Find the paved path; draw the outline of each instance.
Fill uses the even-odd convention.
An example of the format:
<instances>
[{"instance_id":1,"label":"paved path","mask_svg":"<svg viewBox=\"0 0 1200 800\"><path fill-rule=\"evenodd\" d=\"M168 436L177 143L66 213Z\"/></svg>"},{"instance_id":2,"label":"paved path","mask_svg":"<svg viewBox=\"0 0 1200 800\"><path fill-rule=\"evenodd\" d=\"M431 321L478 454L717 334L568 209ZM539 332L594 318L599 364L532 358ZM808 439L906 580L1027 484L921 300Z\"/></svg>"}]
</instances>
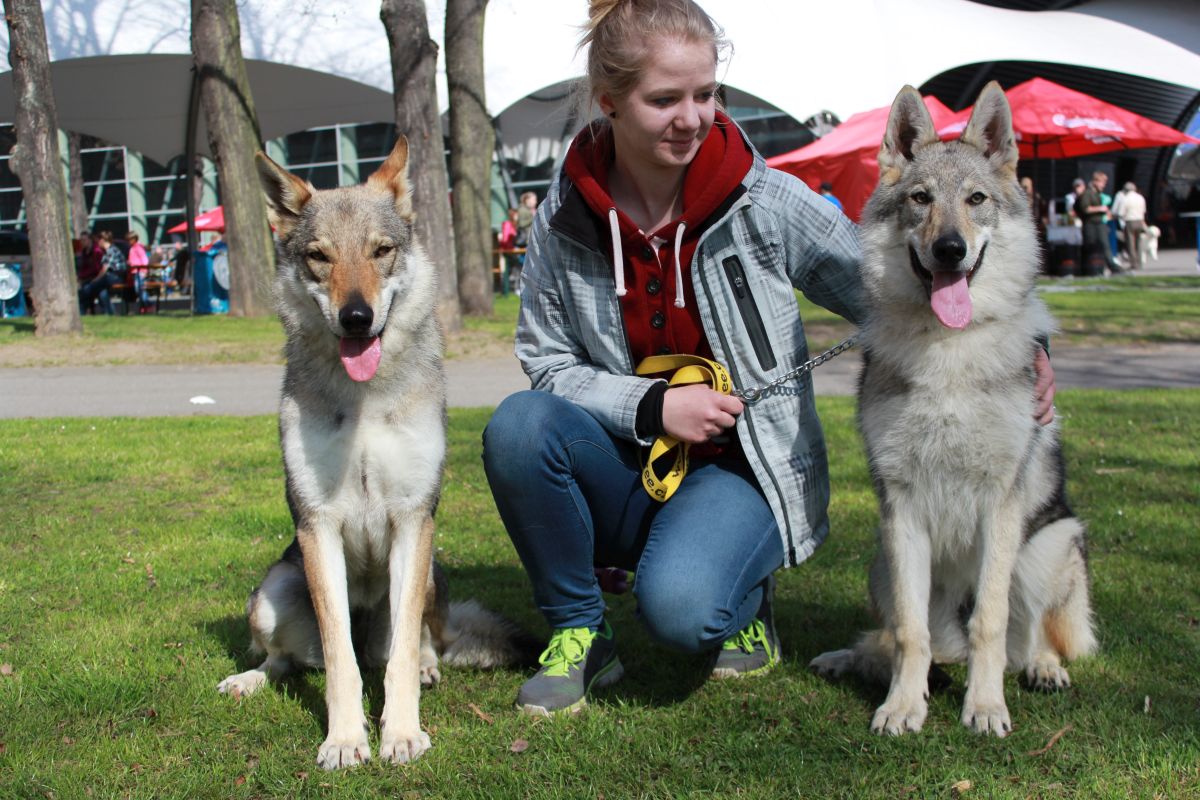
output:
<instances>
[{"instance_id":1,"label":"paved path","mask_svg":"<svg viewBox=\"0 0 1200 800\"><path fill-rule=\"evenodd\" d=\"M68 416L95 416L244 415L276 413L282 366L256 365L223 366L128 366L0 369L0 418ZM1152 348L1055 348L1053 358L1058 388L1200 388L1200 345L1182 344ZM448 362L448 401L454 407L493 407L509 394L529 387L514 357L483 361L459 360ZM852 351L818 368L814 373L816 392L823 395L853 395L859 366L858 352ZM1196 275L1198 270L1196 250L1166 250L1137 277ZM1064 280L1053 291L1074 291L1073 282Z\"/></svg>"},{"instance_id":2,"label":"paved path","mask_svg":"<svg viewBox=\"0 0 1200 800\"><path fill-rule=\"evenodd\" d=\"M275 413L283 367L260 365L231 365L227 366L131 366L0 369L0 417L105 416L242 415ZM1172 345L1152 349L1132 348L1056 348L1053 358L1059 388L1200 388L1200 345ZM452 361L447 364L449 404L458 407L495 406L510 393L529 387L514 358L481 361ZM853 395L860 358L854 350L818 368L813 374L818 395Z\"/></svg>"}]
</instances>

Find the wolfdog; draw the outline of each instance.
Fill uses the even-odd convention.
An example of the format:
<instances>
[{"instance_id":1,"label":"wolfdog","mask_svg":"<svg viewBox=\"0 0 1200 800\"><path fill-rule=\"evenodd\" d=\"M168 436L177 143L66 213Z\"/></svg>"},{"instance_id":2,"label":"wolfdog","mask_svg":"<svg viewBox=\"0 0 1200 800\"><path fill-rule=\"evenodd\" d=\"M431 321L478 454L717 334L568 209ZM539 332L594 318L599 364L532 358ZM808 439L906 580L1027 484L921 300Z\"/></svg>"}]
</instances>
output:
<instances>
[{"instance_id":1,"label":"wolfdog","mask_svg":"<svg viewBox=\"0 0 1200 800\"><path fill-rule=\"evenodd\" d=\"M880 181L864 212L862 273L870 310L863 332L865 354L859 389L859 421L880 506L879 551L869 575L870 597L883 628L864 635L854 648L822 654L810 666L828 677L851 671L891 684L871 723L873 732L895 734L920 730L927 715L927 680L933 664L967 662L967 687L960 721L974 731L1004 736L1012 729L1003 691L1004 668L1024 671L1030 685L1042 689L1066 688L1070 680L1062 661L1092 652L1096 646L1090 607L1084 527L1067 506L1057 422L1043 428L1034 418L1034 355L1052 331L1054 322L1034 291L1039 262L1036 232L1016 175L1018 155L1008 102L995 81L984 88L960 140L942 144L918 92L906 86L894 101L879 157Z\"/></svg>"},{"instance_id":2,"label":"wolfdog","mask_svg":"<svg viewBox=\"0 0 1200 800\"><path fill-rule=\"evenodd\" d=\"M278 235L275 296L287 341L279 427L286 477L286 493L296 537L250 597L247 605L253 649L267 654L259 667L224 679L217 690L242 697L297 667L324 667L327 673L328 736L319 749L317 763L327 770L367 762L371 757L356 645L366 666L386 664L379 756L383 761L408 762L431 746L418 720L419 687L439 681L438 654L448 663L492 666L525 660L527 644L513 625L472 602L448 605L445 576L433 561L434 512L439 499L445 447L446 408L442 334L436 318L436 271L413 236L414 215L407 169L407 140L401 137L389 156L364 185L320 191L259 153L256 160L271 222Z\"/></svg>"}]
</instances>

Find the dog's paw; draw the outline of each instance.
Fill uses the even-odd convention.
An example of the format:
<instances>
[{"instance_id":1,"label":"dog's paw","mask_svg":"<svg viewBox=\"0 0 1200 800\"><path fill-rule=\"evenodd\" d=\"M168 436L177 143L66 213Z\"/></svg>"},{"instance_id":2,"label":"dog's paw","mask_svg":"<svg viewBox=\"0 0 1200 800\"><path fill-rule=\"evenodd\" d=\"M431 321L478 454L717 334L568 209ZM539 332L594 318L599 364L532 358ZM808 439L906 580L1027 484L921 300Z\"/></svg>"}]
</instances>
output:
<instances>
[{"instance_id":1,"label":"dog's paw","mask_svg":"<svg viewBox=\"0 0 1200 800\"><path fill-rule=\"evenodd\" d=\"M430 666L422 665L419 670L419 677L420 683L423 688L429 688L439 683L441 679L440 672L435 664Z\"/></svg>"},{"instance_id":2,"label":"dog's paw","mask_svg":"<svg viewBox=\"0 0 1200 800\"><path fill-rule=\"evenodd\" d=\"M1007 736L1011 732L1012 726L1008 710L1002 696L995 699L987 700L976 697L968 690L964 704L961 719L963 725L971 729L977 733L994 735L1001 738Z\"/></svg>"},{"instance_id":3,"label":"dog's paw","mask_svg":"<svg viewBox=\"0 0 1200 800\"><path fill-rule=\"evenodd\" d=\"M382 736L379 756L381 761L402 764L414 761L431 747L431 741L428 735L419 728L414 735L390 735L385 732Z\"/></svg>"},{"instance_id":4,"label":"dog's paw","mask_svg":"<svg viewBox=\"0 0 1200 800\"><path fill-rule=\"evenodd\" d=\"M363 765L370 761L371 755L365 725L360 736L343 737L331 734L322 744L318 752L317 765L323 769L332 770Z\"/></svg>"},{"instance_id":5,"label":"dog's paw","mask_svg":"<svg viewBox=\"0 0 1200 800\"><path fill-rule=\"evenodd\" d=\"M1070 687L1071 683L1068 671L1056 661L1044 661L1032 664L1026 668L1026 678L1030 687L1037 690L1048 692L1059 691Z\"/></svg>"},{"instance_id":6,"label":"dog's paw","mask_svg":"<svg viewBox=\"0 0 1200 800\"><path fill-rule=\"evenodd\" d=\"M809 670L826 679L834 679L839 678L853 669L854 661L854 651L850 649L843 649L823 653L810 661Z\"/></svg>"},{"instance_id":7,"label":"dog's paw","mask_svg":"<svg viewBox=\"0 0 1200 800\"><path fill-rule=\"evenodd\" d=\"M227 677L217 685L218 693L228 694L236 699L252 694L264 685L267 679L266 673L260 670L249 670L249 671Z\"/></svg>"},{"instance_id":8,"label":"dog's paw","mask_svg":"<svg viewBox=\"0 0 1200 800\"><path fill-rule=\"evenodd\" d=\"M923 697L918 699L894 698L890 696L875 713L871 725L871 731L877 734L897 736L910 732L916 733L921 730L927 714L928 704Z\"/></svg>"}]
</instances>

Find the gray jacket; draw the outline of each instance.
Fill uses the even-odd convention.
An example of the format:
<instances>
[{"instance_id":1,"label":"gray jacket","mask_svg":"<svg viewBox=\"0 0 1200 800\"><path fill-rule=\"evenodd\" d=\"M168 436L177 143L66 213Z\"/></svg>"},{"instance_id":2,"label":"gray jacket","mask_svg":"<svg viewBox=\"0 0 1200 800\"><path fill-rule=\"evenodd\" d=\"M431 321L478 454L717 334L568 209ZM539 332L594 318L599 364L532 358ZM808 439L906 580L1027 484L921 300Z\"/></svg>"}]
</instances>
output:
<instances>
[{"instance_id":1,"label":"gray jacket","mask_svg":"<svg viewBox=\"0 0 1200 800\"><path fill-rule=\"evenodd\" d=\"M833 206L794 177L768 168L756 152L750 172L725 202L700 240L690 266L696 297L685 299L698 305L707 339L718 361L727 366L736 387L761 386L807 360L809 353L793 289L799 289L812 301L858 324L865 316L859 271L860 251L856 227ZM647 445L634 431L637 407L653 380L636 377L605 245L610 236L604 221L596 219L565 175L558 177L539 208L527 252L515 351L535 390L551 391L584 407L615 436ZM828 534L829 479L824 438L814 407L811 377L807 374L752 405L737 419L736 430L747 458L776 517L789 567L806 560Z\"/></svg>"}]
</instances>

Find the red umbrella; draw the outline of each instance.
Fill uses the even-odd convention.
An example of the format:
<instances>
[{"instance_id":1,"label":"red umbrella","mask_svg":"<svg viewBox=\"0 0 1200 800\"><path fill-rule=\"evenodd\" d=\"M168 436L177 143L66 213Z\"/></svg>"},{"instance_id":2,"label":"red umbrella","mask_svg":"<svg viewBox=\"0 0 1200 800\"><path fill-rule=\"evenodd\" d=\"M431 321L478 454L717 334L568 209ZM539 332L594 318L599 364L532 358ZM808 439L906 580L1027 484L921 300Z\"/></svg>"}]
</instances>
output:
<instances>
[{"instance_id":1,"label":"red umbrella","mask_svg":"<svg viewBox=\"0 0 1200 800\"><path fill-rule=\"evenodd\" d=\"M1013 122L1021 158L1070 158L1116 150L1155 147L1187 143L1200 144L1199 140L1177 130L1096 98L1041 78L1033 78L1004 92L1012 109ZM971 109L965 109L947 126L938 125L940 135L958 134L966 125Z\"/></svg>"},{"instance_id":2,"label":"red umbrella","mask_svg":"<svg viewBox=\"0 0 1200 800\"><path fill-rule=\"evenodd\" d=\"M200 214L194 220L194 226L197 231L224 232L225 224L222 205ZM168 229L167 233L185 233L187 229L187 223L185 222Z\"/></svg>"},{"instance_id":3,"label":"red umbrella","mask_svg":"<svg viewBox=\"0 0 1200 800\"><path fill-rule=\"evenodd\" d=\"M888 106L853 115L827 135L797 150L768 159L768 166L796 175L816 191L822 181L831 183L834 195L842 202L844 212L853 219L859 219L863 206L878 181L877 155L885 130L890 110ZM927 96L924 101L938 129L954 122L958 116L935 97ZM957 131L942 137L953 138Z\"/></svg>"}]
</instances>

